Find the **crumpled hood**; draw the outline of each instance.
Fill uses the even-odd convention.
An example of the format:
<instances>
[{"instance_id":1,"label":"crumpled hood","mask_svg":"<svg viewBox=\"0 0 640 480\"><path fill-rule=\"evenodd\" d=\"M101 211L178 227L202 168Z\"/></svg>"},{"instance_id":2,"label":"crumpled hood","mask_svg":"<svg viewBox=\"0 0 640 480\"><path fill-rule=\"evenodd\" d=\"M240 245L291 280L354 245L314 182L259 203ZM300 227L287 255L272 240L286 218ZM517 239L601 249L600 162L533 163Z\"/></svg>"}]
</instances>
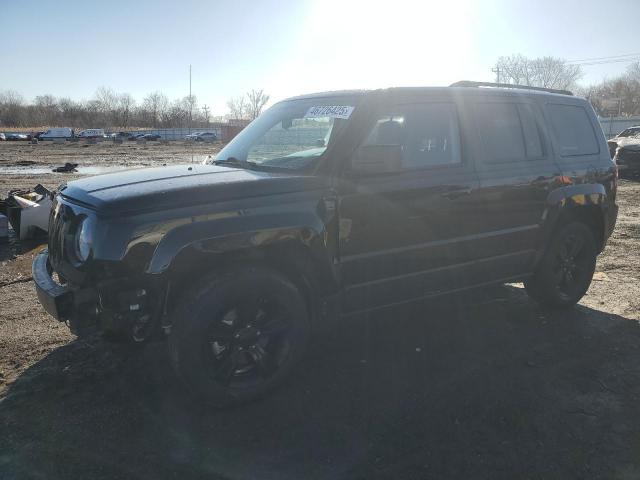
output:
<instances>
[{"instance_id":1,"label":"crumpled hood","mask_svg":"<svg viewBox=\"0 0 640 480\"><path fill-rule=\"evenodd\" d=\"M64 197L86 204L105 214L121 214L175 208L191 205L211 203L235 199L277 194L290 193L322 187L325 182L322 178L291 173L255 171L216 165L199 165L190 164L173 166L137 169L95 176L70 182L60 191Z\"/></svg>"}]
</instances>

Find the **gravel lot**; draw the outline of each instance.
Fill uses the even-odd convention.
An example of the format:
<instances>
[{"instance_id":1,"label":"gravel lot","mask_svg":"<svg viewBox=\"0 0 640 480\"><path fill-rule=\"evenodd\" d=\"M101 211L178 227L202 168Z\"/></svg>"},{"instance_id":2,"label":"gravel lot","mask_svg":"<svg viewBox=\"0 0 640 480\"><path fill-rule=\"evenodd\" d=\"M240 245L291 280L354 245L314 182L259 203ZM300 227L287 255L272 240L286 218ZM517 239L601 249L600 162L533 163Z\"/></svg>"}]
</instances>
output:
<instances>
[{"instance_id":1,"label":"gravel lot","mask_svg":"<svg viewBox=\"0 0 640 480\"><path fill-rule=\"evenodd\" d=\"M506 286L351 320L329 337L317 342L291 382L264 401L222 412L204 410L189 402L169 369L163 343L140 348L109 344L96 339L78 342L65 327L46 315L37 302L29 269L36 246L3 245L0 250L0 479L197 478L262 479L417 478L640 478L640 179L620 181L618 226L600 259L592 287L579 306L564 313L545 313L528 300L520 285ZM47 167L72 162L86 166L157 165L201 160L218 147L198 145L32 145L0 142L0 197L12 188L31 187L39 182L53 189L73 175L1 173L24 162L36 162L27 168Z\"/></svg>"}]
</instances>

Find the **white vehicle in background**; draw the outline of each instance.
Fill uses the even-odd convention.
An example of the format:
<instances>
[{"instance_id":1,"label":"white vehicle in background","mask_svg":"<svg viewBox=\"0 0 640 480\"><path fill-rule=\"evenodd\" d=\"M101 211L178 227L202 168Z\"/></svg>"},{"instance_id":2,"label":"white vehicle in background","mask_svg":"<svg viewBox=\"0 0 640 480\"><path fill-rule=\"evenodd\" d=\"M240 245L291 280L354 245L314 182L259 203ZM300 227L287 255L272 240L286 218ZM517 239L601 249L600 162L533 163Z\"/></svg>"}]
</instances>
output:
<instances>
[{"instance_id":1,"label":"white vehicle in background","mask_svg":"<svg viewBox=\"0 0 640 480\"><path fill-rule=\"evenodd\" d=\"M57 128L53 128L49 129L41 135L39 137L40 140L51 140L59 138L68 139L73 137L73 129L66 127L61 127Z\"/></svg>"},{"instance_id":2,"label":"white vehicle in background","mask_svg":"<svg viewBox=\"0 0 640 480\"><path fill-rule=\"evenodd\" d=\"M104 129L85 129L80 132L77 136L81 138L101 138L105 137L105 134Z\"/></svg>"}]
</instances>

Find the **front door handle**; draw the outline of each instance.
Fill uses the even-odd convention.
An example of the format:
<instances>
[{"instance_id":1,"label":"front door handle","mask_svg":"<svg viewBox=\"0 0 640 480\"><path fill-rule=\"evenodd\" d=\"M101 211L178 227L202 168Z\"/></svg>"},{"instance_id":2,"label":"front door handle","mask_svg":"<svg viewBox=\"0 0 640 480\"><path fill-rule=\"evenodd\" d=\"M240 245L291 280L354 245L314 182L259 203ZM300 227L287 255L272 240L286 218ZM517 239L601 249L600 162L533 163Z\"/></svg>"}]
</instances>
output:
<instances>
[{"instance_id":1,"label":"front door handle","mask_svg":"<svg viewBox=\"0 0 640 480\"><path fill-rule=\"evenodd\" d=\"M472 190L471 188L466 188L464 189L449 191L441 194L442 197L453 200L470 194Z\"/></svg>"}]
</instances>

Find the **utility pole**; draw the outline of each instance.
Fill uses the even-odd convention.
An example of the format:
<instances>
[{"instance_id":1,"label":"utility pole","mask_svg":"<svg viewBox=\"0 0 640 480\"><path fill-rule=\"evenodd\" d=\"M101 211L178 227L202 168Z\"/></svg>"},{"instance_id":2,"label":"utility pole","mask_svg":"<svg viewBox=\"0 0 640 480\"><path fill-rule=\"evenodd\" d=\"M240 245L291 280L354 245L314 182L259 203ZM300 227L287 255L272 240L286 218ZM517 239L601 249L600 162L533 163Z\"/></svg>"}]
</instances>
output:
<instances>
[{"instance_id":1,"label":"utility pole","mask_svg":"<svg viewBox=\"0 0 640 480\"><path fill-rule=\"evenodd\" d=\"M500 67L498 63L495 68L491 70L494 73L496 73L496 83L500 83Z\"/></svg>"},{"instance_id":2,"label":"utility pole","mask_svg":"<svg viewBox=\"0 0 640 480\"><path fill-rule=\"evenodd\" d=\"M204 113L206 122L208 128L209 120L209 107L206 105L205 104L202 108L202 109Z\"/></svg>"},{"instance_id":3,"label":"utility pole","mask_svg":"<svg viewBox=\"0 0 640 480\"><path fill-rule=\"evenodd\" d=\"M192 112L192 77L191 73L192 67L190 63L189 68L189 109L190 107L189 114L189 124L188 126L189 130L189 134L191 134Z\"/></svg>"}]
</instances>

